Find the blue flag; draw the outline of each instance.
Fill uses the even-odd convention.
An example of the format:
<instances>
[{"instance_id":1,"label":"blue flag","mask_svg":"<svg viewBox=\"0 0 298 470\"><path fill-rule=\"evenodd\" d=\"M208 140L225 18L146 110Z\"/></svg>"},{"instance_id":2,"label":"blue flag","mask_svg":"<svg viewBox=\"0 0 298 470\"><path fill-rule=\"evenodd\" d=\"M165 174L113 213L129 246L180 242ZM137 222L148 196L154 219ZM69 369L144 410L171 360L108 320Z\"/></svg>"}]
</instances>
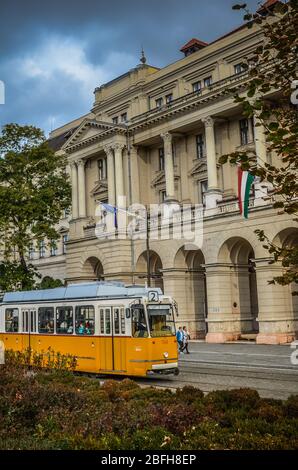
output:
<instances>
[{"instance_id":1,"label":"blue flag","mask_svg":"<svg viewBox=\"0 0 298 470\"><path fill-rule=\"evenodd\" d=\"M117 207L115 207L109 204L105 203L101 203L101 204L106 211L110 213L114 214L114 224L116 229L118 228L117 221Z\"/></svg>"}]
</instances>

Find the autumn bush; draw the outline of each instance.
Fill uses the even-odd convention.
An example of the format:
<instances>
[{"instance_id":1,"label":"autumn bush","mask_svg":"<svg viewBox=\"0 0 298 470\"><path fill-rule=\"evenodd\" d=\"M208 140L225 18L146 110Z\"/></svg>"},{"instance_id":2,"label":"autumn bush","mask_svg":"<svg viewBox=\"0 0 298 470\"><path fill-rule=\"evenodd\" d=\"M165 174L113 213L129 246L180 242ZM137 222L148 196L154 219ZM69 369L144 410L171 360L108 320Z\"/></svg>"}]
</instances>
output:
<instances>
[{"instance_id":1,"label":"autumn bush","mask_svg":"<svg viewBox=\"0 0 298 470\"><path fill-rule=\"evenodd\" d=\"M241 389L210 392L206 396L198 389L188 386L174 392L168 389L161 389L149 387L141 388L134 381L126 379L119 381L107 380L103 383L97 379L75 374L68 370L51 368L46 370L35 367L28 368L21 360L18 364L14 356L8 356L6 364L0 366L0 449L83 449L118 450L162 449L166 450L219 449L294 449L298 447L298 396L291 396L287 401L260 398L256 391L248 389Z\"/></svg>"}]
</instances>

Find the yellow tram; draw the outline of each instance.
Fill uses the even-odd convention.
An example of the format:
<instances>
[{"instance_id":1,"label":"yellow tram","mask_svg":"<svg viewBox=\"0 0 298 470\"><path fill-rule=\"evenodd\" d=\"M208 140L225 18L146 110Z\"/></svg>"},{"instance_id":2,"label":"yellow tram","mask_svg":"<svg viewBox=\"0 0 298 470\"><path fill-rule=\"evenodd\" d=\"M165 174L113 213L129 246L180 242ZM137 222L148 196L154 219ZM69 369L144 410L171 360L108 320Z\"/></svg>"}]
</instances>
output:
<instances>
[{"instance_id":1,"label":"yellow tram","mask_svg":"<svg viewBox=\"0 0 298 470\"><path fill-rule=\"evenodd\" d=\"M57 353L74 355L77 359L77 370L94 373L136 376L144 376L156 373L178 374L178 352L175 331L175 321L176 305L173 299L162 294L160 288L148 288L136 285L128 286L121 283L109 282L92 282L94 283L74 284L64 287L47 290L14 292L6 293L0 306L0 339L4 344L5 349L24 351L28 348L39 353L46 353L49 348Z\"/></svg>"}]
</instances>

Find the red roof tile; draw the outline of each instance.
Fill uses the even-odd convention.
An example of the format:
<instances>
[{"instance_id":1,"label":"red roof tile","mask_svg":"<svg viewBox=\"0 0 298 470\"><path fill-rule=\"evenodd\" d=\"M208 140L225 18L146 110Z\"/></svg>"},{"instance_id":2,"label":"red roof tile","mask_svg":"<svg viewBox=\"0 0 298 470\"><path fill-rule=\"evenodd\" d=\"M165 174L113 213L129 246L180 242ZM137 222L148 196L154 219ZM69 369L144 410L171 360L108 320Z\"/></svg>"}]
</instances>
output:
<instances>
[{"instance_id":1,"label":"red roof tile","mask_svg":"<svg viewBox=\"0 0 298 470\"><path fill-rule=\"evenodd\" d=\"M196 38L193 38L185 44L180 50L182 52L183 52L189 48L195 45L197 45L201 47L204 47L208 45L208 43L202 41Z\"/></svg>"},{"instance_id":2,"label":"red roof tile","mask_svg":"<svg viewBox=\"0 0 298 470\"><path fill-rule=\"evenodd\" d=\"M264 10L269 9L273 6L278 3L281 3L280 0L268 0L264 2L257 11L257 13L259 13L263 11Z\"/></svg>"}]
</instances>

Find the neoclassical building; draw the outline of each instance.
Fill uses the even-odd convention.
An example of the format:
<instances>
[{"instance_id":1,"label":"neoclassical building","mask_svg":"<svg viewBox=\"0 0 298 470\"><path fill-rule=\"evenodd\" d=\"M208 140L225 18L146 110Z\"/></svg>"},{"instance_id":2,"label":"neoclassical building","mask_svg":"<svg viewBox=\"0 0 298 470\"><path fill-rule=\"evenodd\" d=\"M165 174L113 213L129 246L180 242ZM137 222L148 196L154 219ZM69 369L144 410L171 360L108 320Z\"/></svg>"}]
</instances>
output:
<instances>
[{"instance_id":1,"label":"neoclassical building","mask_svg":"<svg viewBox=\"0 0 298 470\"><path fill-rule=\"evenodd\" d=\"M95 235L96 209L100 203L118 204L120 196L126 196L127 204L140 203L146 205L166 202L201 206L203 219L203 242L200 247L185 247L185 241L177 239L150 240L150 264L151 282L176 299L180 311L179 322L188 326L193 336L211 342L223 342L250 337L261 343L284 343L292 341L298 329L298 297L291 296L291 286L268 285L268 280L282 272L280 264L269 264L270 258L255 234L256 228L262 228L273 242L290 245L297 243L298 231L291 217L286 214L280 215L273 208L273 195L268 185L256 182L251 193L249 216L247 220L240 216L237 195L237 170L228 164L221 166L218 161L221 155L237 150L255 152L258 163L274 161L275 156L268 152L263 127L256 125L256 119L245 119L240 104L236 104L230 89L245 92L249 74L242 64L249 64L255 48L262 40L262 32L257 25L250 29L243 26L209 44L194 38L181 48L181 59L161 69L148 65L143 54L139 65L121 76L95 89L94 105L90 113L53 131L49 143L56 151L67 155L72 187L72 209L60 222L61 244L50 253L44 244L29 255L38 266L41 273L70 282L81 282L99 279L123 281L127 283L145 283L147 266L146 239L112 238ZM276 92L265 97L273 107L279 98Z\"/></svg>"}]
</instances>

